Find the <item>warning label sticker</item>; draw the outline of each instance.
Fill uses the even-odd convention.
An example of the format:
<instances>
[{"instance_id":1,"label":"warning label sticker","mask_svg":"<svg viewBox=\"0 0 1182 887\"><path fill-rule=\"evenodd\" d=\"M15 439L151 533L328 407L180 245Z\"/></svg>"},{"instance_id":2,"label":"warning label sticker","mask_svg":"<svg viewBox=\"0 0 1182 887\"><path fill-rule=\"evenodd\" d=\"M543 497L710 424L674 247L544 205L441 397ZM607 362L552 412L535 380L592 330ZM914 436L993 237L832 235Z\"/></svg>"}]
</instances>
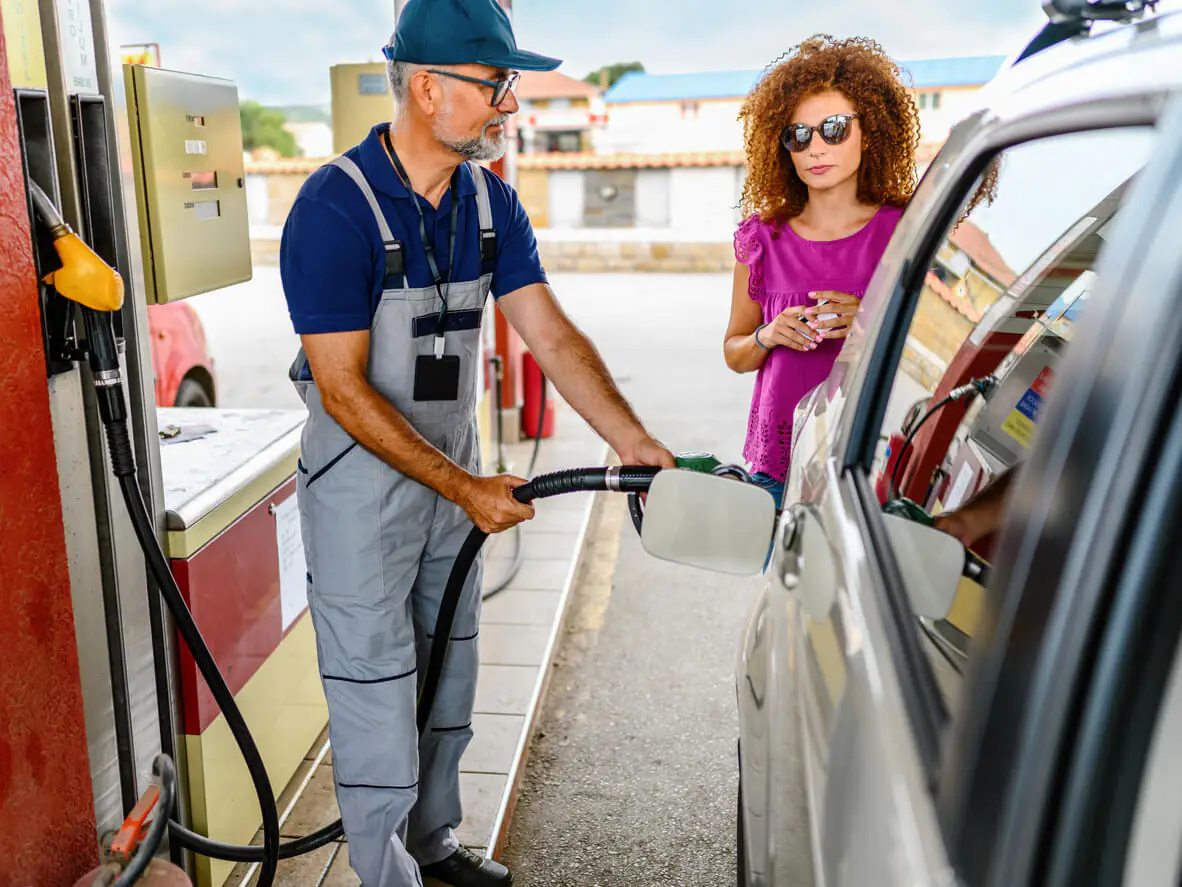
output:
<instances>
[{"instance_id":1,"label":"warning label sticker","mask_svg":"<svg viewBox=\"0 0 1182 887\"><path fill-rule=\"evenodd\" d=\"M1046 392L1053 375L1051 367L1045 367L1024 394L1001 427L1010 436L1024 448L1029 449L1037 426L1038 418Z\"/></svg>"}]
</instances>

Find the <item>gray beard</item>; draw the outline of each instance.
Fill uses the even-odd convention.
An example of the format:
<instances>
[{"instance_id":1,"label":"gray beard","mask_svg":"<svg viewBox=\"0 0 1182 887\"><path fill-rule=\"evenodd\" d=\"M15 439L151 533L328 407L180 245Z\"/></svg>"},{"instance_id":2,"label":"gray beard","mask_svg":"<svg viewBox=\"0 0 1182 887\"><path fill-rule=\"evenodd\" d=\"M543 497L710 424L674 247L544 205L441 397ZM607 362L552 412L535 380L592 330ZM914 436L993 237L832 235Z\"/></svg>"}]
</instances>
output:
<instances>
[{"instance_id":1,"label":"gray beard","mask_svg":"<svg viewBox=\"0 0 1182 887\"><path fill-rule=\"evenodd\" d=\"M495 161L504 156L507 146L504 129L499 136L491 138L484 134L488 128L494 125L503 125L506 118L501 120L493 120L487 124L479 137L458 140L449 138L438 131L438 126L435 134L437 141L445 147L468 160L481 161Z\"/></svg>"}]
</instances>

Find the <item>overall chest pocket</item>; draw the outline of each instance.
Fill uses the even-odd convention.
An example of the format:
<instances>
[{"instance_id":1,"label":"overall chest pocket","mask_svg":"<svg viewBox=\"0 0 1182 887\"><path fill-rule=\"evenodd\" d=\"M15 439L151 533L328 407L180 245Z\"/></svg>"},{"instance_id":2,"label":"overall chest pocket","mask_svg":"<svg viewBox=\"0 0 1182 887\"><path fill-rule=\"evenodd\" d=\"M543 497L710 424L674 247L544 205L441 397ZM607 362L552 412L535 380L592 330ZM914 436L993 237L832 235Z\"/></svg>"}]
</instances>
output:
<instances>
[{"instance_id":1,"label":"overall chest pocket","mask_svg":"<svg viewBox=\"0 0 1182 887\"><path fill-rule=\"evenodd\" d=\"M371 333L369 372L370 383L422 432L428 431L419 423L454 425L457 419L468 419L476 400L477 362L481 359L480 334L485 303L492 276L487 275L478 280L451 284L448 290L448 310L444 325L445 355L459 360L459 375L455 400L415 400L415 371L418 358L434 358L436 335L439 329L440 301L435 289L390 291L383 295Z\"/></svg>"}]
</instances>

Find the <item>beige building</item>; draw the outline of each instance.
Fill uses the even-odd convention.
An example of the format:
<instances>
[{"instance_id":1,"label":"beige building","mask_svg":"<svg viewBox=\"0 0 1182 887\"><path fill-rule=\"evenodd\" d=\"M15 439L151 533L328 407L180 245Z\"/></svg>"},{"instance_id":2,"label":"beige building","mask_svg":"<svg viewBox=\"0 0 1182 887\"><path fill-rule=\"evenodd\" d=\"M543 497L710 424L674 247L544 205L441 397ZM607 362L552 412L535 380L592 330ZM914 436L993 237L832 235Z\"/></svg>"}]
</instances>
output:
<instances>
[{"instance_id":1,"label":"beige building","mask_svg":"<svg viewBox=\"0 0 1182 887\"><path fill-rule=\"evenodd\" d=\"M605 106L597 87L556 71L548 72L523 72L517 91L520 110L516 117L518 149L521 154L534 154L584 152L593 150L595 133L605 127L607 120Z\"/></svg>"}]
</instances>

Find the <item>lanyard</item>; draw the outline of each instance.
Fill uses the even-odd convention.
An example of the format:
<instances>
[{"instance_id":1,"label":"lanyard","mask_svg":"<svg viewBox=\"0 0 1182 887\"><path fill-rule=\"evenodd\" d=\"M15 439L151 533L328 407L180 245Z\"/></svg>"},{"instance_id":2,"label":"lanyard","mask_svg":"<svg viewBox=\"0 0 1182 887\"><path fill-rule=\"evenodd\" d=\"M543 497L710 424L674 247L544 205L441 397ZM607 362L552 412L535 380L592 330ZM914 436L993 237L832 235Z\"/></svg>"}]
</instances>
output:
<instances>
[{"instance_id":1,"label":"lanyard","mask_svg":"<svg viewBox=\"0 0 1182 887\"><path fill-rule=\"evenodd\" d=\"M436 357L442 357L444 352L444 331L448 312L447 297L454 268L454 258L459 206L458 184L459 180L459 167L454 171L451 182L451 199L448 272L446 282L439 271L432 244L428 236L425 220L418 198L410 182L409 177L394 148L387 129L382 134L396 171L409 193L411 201L417 212L420 223L420 239L423 246L435 287L441 301L441 309L438 317L434 351Z\"/></svg>"}]
</instances>

